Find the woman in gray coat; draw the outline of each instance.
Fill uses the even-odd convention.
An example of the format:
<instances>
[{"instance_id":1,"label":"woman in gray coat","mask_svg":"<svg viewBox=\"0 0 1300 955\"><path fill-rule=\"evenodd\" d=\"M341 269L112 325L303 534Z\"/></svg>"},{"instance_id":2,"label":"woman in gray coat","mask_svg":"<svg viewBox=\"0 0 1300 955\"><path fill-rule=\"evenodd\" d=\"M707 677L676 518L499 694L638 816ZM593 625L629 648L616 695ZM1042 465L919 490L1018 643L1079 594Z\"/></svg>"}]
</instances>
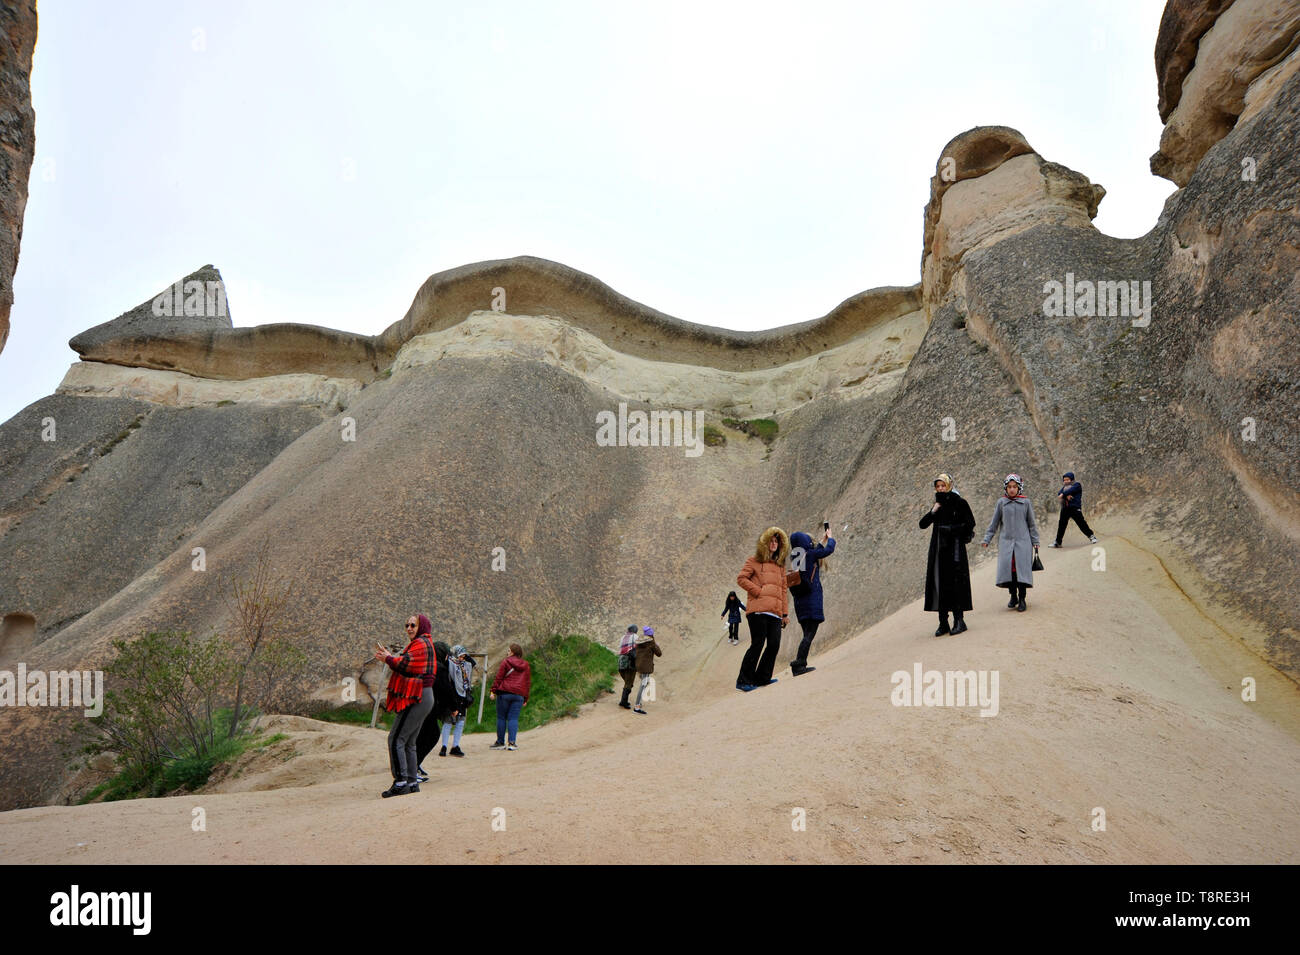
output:
<instances>
[{"instance_id":1,"label":"woman in gray coat","mask_svg":"<svg viewBox=\"0 0 1300 955\"><path fill-rule=\"evenodd\" d=\"M1019 474L1008 474L1004 482L1004 496L999 499L992 519L983 539L982 546L987 548L995 532L1000 528L997 575L997 586L1008 588L1011 596L1008 606L1021 612L1026 610L1026 591L1032 584L1032 565L1039 547L1039 537L1031 501L1021 493L1022 485Z\"/></svg>"}]
</instances>

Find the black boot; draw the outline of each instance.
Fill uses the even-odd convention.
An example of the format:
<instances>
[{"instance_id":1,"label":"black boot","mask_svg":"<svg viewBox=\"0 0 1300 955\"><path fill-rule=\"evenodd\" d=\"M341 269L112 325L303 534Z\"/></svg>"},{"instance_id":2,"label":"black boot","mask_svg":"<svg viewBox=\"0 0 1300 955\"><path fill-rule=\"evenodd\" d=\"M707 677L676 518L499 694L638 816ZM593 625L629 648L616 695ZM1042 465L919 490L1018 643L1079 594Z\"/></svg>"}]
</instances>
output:
<instances>
[{"instance_id":1,"label":"black boot","mask_svg":"<svg viewBox=\"0 0 1300 955\"><path fill-rule=\"evenodd\" d=\"M1009 601L1007 605L1008 609L1015 609L1018 602L1018 588L1016 585L1012 585L1008 588L1010 593Z\"/></svg>"},{"instance_id":2,"label":"black boot","mask_svg":"<svg viewBox=\"0 0 1300 955\"><path fill-rule=\"evenodd\" d=\"M1019 598L1017 606L1017 611L1024 612L1027 608L1026 600L1027 590L1028 589L1026 585L1021 585L1019 589Z\"/></svg>"},{"instance_id":3,"label":"black boot","mask_svg":"<svg viewBox=\"0 0 1300 955\"><path fill-rule=\"evenodd\" d=\"M964 617L962 613L959 612L954 614L954 620L951 632L954 636L967 631L967 627L964 621Z\"/></svg>"},{"instance_id":4,"label":"black boot","mask_svg":"<svg viewBox=\"0 0 1300 955\"><path fill-rule=\"evenodd\" d=\"M625 687L622 693L622 697L619 705L621 708L632 709L629 701L630 695L630 687Z\"/></svg>"},{"instance_id":5,"label":"black boot","mask_svg":"<svg viewBox=\"0 0 1300 955\"><path fill-rule=\"evenodd\" d=\"M939 615L939 627L935 632L935 636L941 636L950 633L949 621L947 612L941 612Z\"/></svg>"}]
</instances>

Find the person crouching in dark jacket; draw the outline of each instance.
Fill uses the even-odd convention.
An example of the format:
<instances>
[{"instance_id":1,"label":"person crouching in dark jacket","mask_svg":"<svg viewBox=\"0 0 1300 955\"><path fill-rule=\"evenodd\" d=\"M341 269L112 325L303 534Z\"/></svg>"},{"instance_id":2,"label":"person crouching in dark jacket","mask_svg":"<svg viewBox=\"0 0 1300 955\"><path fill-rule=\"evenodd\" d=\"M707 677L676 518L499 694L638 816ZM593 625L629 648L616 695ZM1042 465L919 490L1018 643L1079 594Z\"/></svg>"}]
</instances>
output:
<instances>
[{"instance_id":1,"label":"person crouching in dark jacket","mask_svg":"<svg viewBox=\"0 0 1300 955\"><path fill-rule=\"evenodd\" d=\"M808 653L820 623L824 622L822 577L824 573L824 560L834 552L836 544L825 529L820 545L814 545L810 536L802 531L791 534L792 555L801 555L802 560L795 560L794 568L800 572L800 583L789 590L794 600L795 615L803 631L803 636L795 659L790 664L793 676L801 675L814 669L807 666Z\"/></svg>"},{"instance_id":2,"label":"person crouching in dark jacket","mask_svg":"<svg viewBox=\"0 0 1300 955\"><path fill-rule=\"evenodd\" d=\"M924 612L938 612L939 626L934 635L959 634L968 629L964 621L964 612L972 609L971 593L966 545L973 538L975 522L970 506L953 488L950 476L942 473L934 480L935 502L930 511L920 518L919 528L932 527L927 566ZM950 631L948 619L950 611L954 618Z\"/></svg>"}]
</instances>

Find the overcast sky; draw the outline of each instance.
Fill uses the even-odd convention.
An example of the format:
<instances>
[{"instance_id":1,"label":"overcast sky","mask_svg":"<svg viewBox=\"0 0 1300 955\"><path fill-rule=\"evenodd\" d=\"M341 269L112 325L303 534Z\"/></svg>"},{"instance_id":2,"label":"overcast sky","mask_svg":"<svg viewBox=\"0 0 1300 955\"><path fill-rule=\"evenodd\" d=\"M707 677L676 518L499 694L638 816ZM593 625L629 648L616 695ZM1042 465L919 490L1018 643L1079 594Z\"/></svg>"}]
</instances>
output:
<instances>
[{"instance_id":1,"label":"overcast sky","mask_svg":"<svg viewBox=\"0 0 1300 955\"><path fill-rule=\"evenodd\" d=\"M1108 189L1095 225L1108 234L1132 238L1150 230L1173 186L1148 172L1160 133L1153 54L1162 0L1110 0L1069 5L1037 2L818 3L400 2L42 2L32 79L37 140L7 347L0 356L0 421L55 389L75 355L65 344L76 332L117 316L206 262L221 268L235 325L299 321L372 334L401 318L425 277L460 264L526 253L589 272L629 297L686 320L743 330L814 319L861 289L918 282L924 206L940 150L952 136L979 124L1017 127L1043 156L1078 170Z\"/></svg>"}]
</instances>

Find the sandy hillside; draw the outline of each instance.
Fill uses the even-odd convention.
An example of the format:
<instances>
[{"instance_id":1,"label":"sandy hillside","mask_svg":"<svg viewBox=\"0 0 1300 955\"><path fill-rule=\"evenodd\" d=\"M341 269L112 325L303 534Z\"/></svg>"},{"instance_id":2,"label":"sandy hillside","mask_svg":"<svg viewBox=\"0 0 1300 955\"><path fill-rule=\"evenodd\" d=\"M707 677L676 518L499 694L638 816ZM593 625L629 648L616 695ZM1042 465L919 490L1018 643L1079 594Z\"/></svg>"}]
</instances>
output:
<instances>
[{"instance_id":1,"label":"sandy hillside","mask_svg":"<svg viewBox=\"0 0 1300 955\"><path fill-rule=\"evenodd\" d=\"M280 717L272 724L291 738L257 755L217 793L89 806L32 808L0 814L0 857L5 862L482 862L750 861L1239 863L1300 861L1300 831L1294 816L1300 781L1300 692L1217 626L1172 585L1153 556L1122 538L1109 539L1106 573L1090 571L1088 547L1049 551L1026 615L1007 611L987 563L973 575L977 606L965 636L933 638L934 618L912 604L815 660L817 672L744 695L730 689L743 647L718 646L698 668L673 676L646 718L621 711L609 695L578 717L523 735L518 753L488 752L486 736L470 738L466 760L431 758L434 780L417 796L380 800L387 778L383 736L375 731ZM999 671L999 713L984 719L974 709L891 706L891 674L920 662L926 669ZM1256 677L1261 704L1240 701L1240 677ZM191 831L192 809L206 812L207 832ZM1091 830L1094 807L1106 810L1106 832ZM806 832L791 828L796 806L807 811ZM490 825L497 808L505 809L505 832ZM794 634L788 630L781 660L789 660Z\"/></svg>"}]
</instances>

